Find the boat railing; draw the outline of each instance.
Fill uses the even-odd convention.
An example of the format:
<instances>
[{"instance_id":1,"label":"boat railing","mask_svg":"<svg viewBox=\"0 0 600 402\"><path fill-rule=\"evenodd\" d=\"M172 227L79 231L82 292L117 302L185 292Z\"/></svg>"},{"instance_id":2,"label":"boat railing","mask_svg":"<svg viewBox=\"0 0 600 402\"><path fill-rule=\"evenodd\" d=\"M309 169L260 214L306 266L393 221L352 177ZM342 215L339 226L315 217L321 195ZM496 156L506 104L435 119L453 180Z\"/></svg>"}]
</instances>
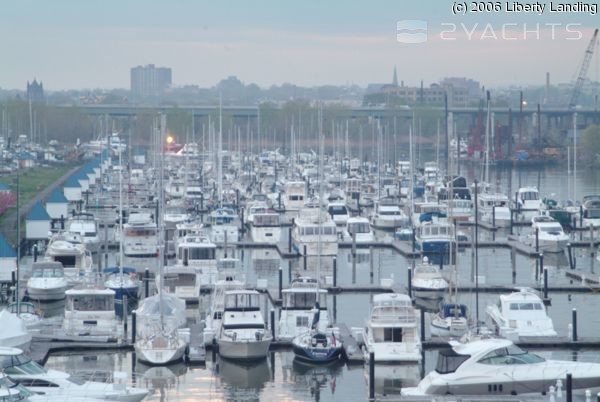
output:
<instances>
[{"instance_id":1,"label":"boat railing","mask_svg":"<svg viewBox=\"0 0 600 402\"><path fill-rule=\"evenodd\" d=\"M371 321L378 323L392 323L411 324L416 323L416 316L413 308L397 308L393 309L385 308L375 308L371 314Z\"/></svg>"}]
</instances>

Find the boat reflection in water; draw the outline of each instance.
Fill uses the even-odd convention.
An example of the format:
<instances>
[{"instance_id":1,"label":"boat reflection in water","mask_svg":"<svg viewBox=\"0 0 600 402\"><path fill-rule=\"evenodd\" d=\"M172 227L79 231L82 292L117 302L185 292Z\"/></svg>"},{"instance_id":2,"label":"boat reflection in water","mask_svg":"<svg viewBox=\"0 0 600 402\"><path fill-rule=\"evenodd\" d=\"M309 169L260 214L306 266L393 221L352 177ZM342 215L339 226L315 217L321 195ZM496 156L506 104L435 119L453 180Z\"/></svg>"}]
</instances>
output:
<instances>
[{"instance_id":1,"label":"boat reflection in water","mask_svg":"<svg viewBox=\"0 0 600 402\"><path fill-rule=\"evenodd\" d=\"M233 361L219 357L214 366L216 378L221 382L225 400L259 400L263 389L265 385L271 378L271 374L269 366L268 359L263 359L256 361L241 362Z\"/></svg>"},{"instance_id":2,"label":"boat reflection in water","mask_svg":"<svg viewBox=\"0 0 600 402\"><path fill-rule=\"evenodd\" d=\"M329 363L317 365L306 363L295 358L292 364L293 370L292 379L296 386L299 386L309 390L311 395L316 401L320 400L322 390L329 386L332 395L335 394L336 382L336 377L341 373L343 366L342 360L335 360Z\"/></svg>"},{"instance_id":3,"label":"boat reflection in water","mask_svg":"<svg viewBox=\"0 0 600 402\"><path fill-rule=\"evenodd\" d=\"M147 365L138 361L136 363L135 354L133 352L134 358L131 360L135 362L135 377L138 385L152 390L155 394L158 393L161 400L168 400L168 390L178 390L180 383L180 378L184 376L188 371L187 366L182 362L171 364L167 366L153 366Z\"/></svg>"},{"instance_id":4,"label":"boat reflection in water","mask_svg":"<svg viewBox=\"0 0 600 402\"><path fill-rule=\"evenodd\" d=\"M374 379L375 385L375 393L381 395L400 395L403 387L413 387L417 386L421 378L420 364L384 364L378 363L375 367L375 375ZM368 385L368 366L366 366L365 375L366 384Z\"/></svg>"}]
</instances>

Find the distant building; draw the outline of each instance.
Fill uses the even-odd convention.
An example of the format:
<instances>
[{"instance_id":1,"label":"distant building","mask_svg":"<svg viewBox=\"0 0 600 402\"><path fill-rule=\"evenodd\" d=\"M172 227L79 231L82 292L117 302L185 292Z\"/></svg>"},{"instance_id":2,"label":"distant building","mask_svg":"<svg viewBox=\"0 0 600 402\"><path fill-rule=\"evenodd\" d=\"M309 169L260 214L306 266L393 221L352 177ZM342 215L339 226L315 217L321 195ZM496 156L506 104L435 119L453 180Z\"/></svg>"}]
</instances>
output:
<instances>
[{"instance_id":1,"label":"distant building","mask_svg":"<svg viewBox=\"0 0 600 402\"><path fill-rule=\"evenodd\" d=\"M398 77L396 67L394 67L393 78L391 84L369 84L365 96L363 103L369 105L389 104L391 103L411 105L414 104L435 104L440 105L444 103L445 96L447 96L449 106L466 106L470 100L477 97L479 93L479 83L473 80L462 78L447 78L438 83L433 83L428 87L424 87L422 81L420 86L416 86L412 87L404 85L404 81L398 82Z\"/></svg>"},{"instance_id":2,"label":"distant building","mask_svg":"<svg viewBox=\"0 0 600 402\"><path fill-rule=\"evenodd\" d=\"M145 66L139 66L131 68L130 73L130 83L132 95L136 98L151 97L155 97L160 95L172 85L172 71L170 68L162 67L155 67L154 63Z\"/></svg>"},{"instance_id":3,"label":"distant building","mask_svg":"<svg viewBox=\"0 0 600 402\"><path fill-rule=\"evenodd\" d=\"M33 102L44 102L44 92L43 85L41 81L38 83L36 79L34 78L33 82L27 82L27 100Z\"/></svg>"}]
</instances>

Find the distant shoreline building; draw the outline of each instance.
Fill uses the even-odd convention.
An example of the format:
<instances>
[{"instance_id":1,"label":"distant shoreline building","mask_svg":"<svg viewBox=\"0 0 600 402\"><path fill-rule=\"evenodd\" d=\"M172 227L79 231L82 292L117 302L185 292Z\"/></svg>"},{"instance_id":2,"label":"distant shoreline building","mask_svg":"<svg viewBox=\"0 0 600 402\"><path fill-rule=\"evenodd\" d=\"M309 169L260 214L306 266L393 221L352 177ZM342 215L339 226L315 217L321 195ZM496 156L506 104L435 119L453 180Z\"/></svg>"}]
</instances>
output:
<instances>
[{"instance_id":1,"label":"distant shoreline building","mask_svg":"<svg viewBox=\"0 0 600 402\"><path fill-rule=\"evenodd\" d=\"M130 73L130 87L132 95L135 98L158 97L172 85L172 72L171 68L163 67L157 67L153 64L149 64L145 66L139 66L131 68Z\"/></svg>"},{"instance_id":2,"label":"distant shoreline building","mask_svg":"<svg viewBox=\"0 0 600 402\"><path fill-rule=\"evenodd\" d=\"M477 81L466 78L458 78L454 77L442 79L439 83L433 83L426 88L421 80L421 86L405 86L403 80L398 85L398 77L396 67L394 67L393 78L391 84L369 84L363 102L366 105L399 104L407 105L422 104L439 105L444 103L444 99L447 94L449 106L466 106L473 101L479 99L480 93L480 85Z\"/></svg>"},{"instance_id":3,"label":"distant shoreline building","mask_svg":"<svg viewBox=\"0 0 600 402\"><path fill-rule=\"evenodd\" d=\"M27 100L33 102L37 102L41 103L44 102L44 93L43 84L40 80L39 84L35 78L32 82L27 81Z\"/></svg>"}]
</instances>

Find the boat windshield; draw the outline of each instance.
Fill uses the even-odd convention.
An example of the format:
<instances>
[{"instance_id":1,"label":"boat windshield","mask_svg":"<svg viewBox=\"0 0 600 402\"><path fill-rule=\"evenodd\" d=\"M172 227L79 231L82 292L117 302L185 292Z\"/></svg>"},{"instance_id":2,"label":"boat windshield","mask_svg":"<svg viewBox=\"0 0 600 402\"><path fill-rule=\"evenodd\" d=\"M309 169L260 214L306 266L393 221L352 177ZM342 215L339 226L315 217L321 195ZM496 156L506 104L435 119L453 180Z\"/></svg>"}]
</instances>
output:
<instances>
[{"instance_id":1,"label":"boat windshield","mask_svg":"<svg viewBox=\"0 0 600 402\"><path fill-rule=\"evenodd\" d=\"M439 351L438 359L435 371L441 374L446 374L455 372L459 366L471 357L470 355L464 355L456 353L453 349L444 349Z\"/></svg>"},{"instance_id":2,"label":"boat windshield","mask_svg":"<svg viewBox=\"0 0 600 402\"><path fill-rule=\"evenodd\" d=\"M10 355L0 356L0 367L3 372L8 375L25 374L41 374L45 373L45 369L38 364L34 362L29 358L22 354L18 355Z\"/></svg>"},{"instance_id":3,"label":"boat windshield","mask_svg":"<svg viewBox=\"0 0 600 402\"><path fill-rule=\"evenodd\" d=\"M496 349L489 353L477 362L479 363L491 365L526 364L532 364L544 362L545 360L541 357L537 355L529 353L514 345Z\"/></svg>"},{"instance_id":4,"label":"boat windshield","mask_svg":"<svg viewBox=\"0 0 600 402\"><path fill-rule=\"evenodd\" d=\"M347 211L346 207L342 205L331 205L333 206L329 206L328 211L330 214L335 215L347 215L348 212Z\"/></svg>"},{"instance_id":5,"label":"boat windshield","mask_svg":"<svg viewBox=\"0 0 600 402\"><path fill-rule=\"evenodd\" d=\"M522 192L520 196L523 201L533 200L537 200L539 199L538 192L534 191L524 191L526 192Z\"/></svg>"},{"instance_id":6,"label":"boat windshield","mask_svg":"<svg viewBox=\"0 0 600 402\"><path fill-rule=\"evenodd\" d=\"M37 278L60 278L64 276L62 267L60 268L49 268L37 269L33 271L32 276L32 277Z\"/></svg>"}]
</instances>

